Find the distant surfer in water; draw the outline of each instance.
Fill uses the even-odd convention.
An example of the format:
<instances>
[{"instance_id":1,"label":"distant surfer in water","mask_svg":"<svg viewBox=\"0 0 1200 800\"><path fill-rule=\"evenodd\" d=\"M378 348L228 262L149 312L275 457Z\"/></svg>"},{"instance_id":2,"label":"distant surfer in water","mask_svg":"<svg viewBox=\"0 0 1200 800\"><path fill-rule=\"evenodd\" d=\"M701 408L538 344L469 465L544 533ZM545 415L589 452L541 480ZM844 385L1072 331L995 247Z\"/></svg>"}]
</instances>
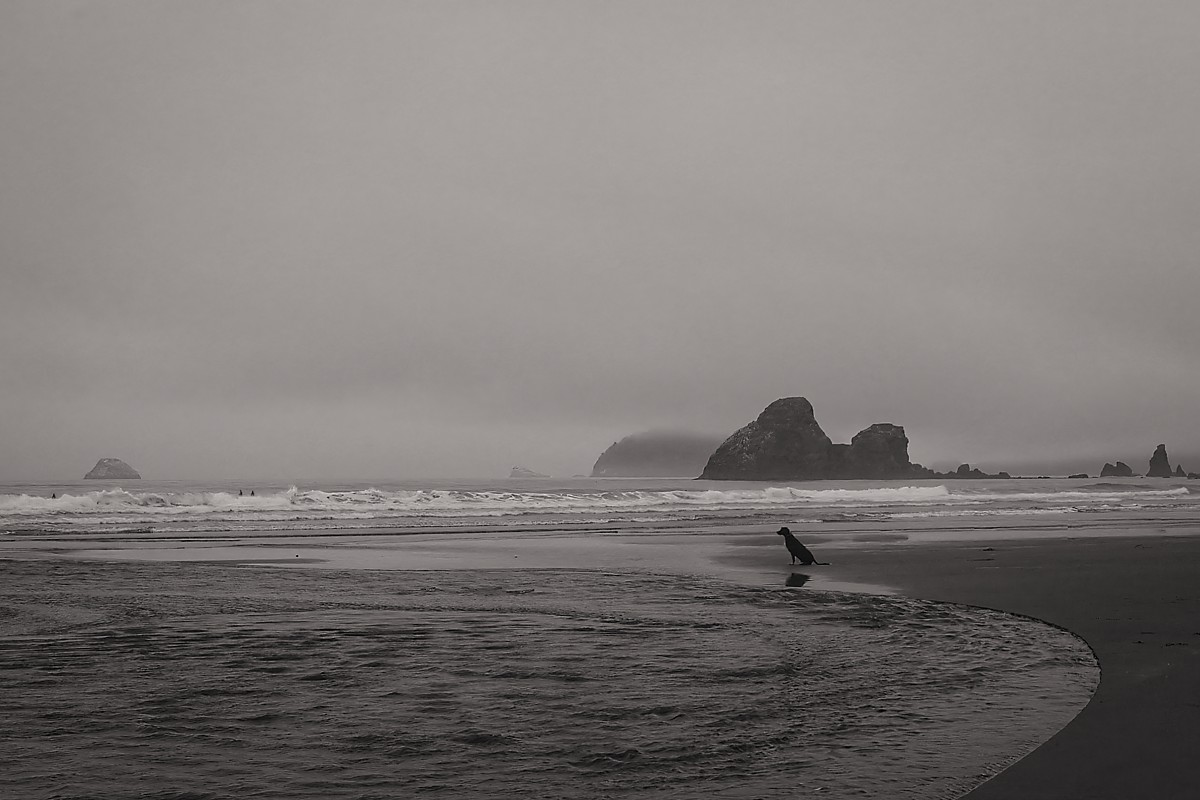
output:
<instances>
[{"instance_id":1,"label":"distant surfer in water","mask_svg":"<svg viewBox=\"0 0 1200 800\"><path fill-rule=\"evenodd\" d=\"M776 534L783 536L785 544L792 558L791 563L794 565L798 559L802 565L828 565L828 562L820 562L816 560L814 555L792 534L789 528L785 526L780 528Z\"/></svg>"}]
</instances>

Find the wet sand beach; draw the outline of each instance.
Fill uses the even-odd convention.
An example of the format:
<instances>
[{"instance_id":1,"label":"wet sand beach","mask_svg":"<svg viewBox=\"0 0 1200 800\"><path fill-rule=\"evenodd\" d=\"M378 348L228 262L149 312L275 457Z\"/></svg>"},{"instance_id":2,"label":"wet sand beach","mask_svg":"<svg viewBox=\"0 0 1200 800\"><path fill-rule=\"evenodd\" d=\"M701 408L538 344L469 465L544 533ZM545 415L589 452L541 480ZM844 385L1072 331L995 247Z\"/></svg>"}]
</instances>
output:
<instances>
[{"instance_id":1,"label":"wet sand beach","mask_svg":"<svg viewBox=\"0 0 1200 800\"><path fill-rule=\"evenodd\" d=\"M713 553L718 564L747 570L734 579L784 583L792 575L810 575L809 587L859 591L891 590L917 598L980 606L1032 617L1079 634L1093 649L1102 668L1100 689L1082 713L1050 741L967 795L968 800L1032 799L1193 798L1200 789L1200 592L1200 539L1176 526L1172 535L1150 536L1143 529L1123 537L1108 529L1090 537L1087 530L1045 534L1025 539L1021 531L989 534L987 540L909 543L902 538L861 539L840 548L835 537L814 547L820 559L834 562L828 567L791 568L777 536L740 536L737 548L719 547L719 534L697 551ZM585 548L594 548L622 566L687 571L702 568L687 536L676 536L673 541L598 542L559 543L561 550L541 544L520 557L551 563L572 560ZM505 550L496 560L510 560ZM472 548L480 556L488 548Z\"/></svg>"},{"instance_id":2,"label":"wet sand beach","mask_svg":"<svg viewBox=\"0 0 1200 800\"><path fill-rule=\"evenodd\" d=\"M897 596L785 590L777 567L732 568L711 557L730 549L728 535L617 536L565 534L513 538L473 537L345 543L156 542L151 548L9 550L0 602L5 632L0 652L9 724L0 734L10 758L0 794L46 799L246 794L280 798L444 797L824 797L951 798L959 795L1051 736L1086 704L1098 676L1092 656L1077 638L1011 615Z\"/></svg>"},{"instance_id":3,"label":"wet sand beach","mask_svg":"<svg viewBox=\"0 0 1200 800\"><path fill-rule=\"evenodd\" d=\"M1030 534L1020 529L944 532L938 541L917 541L898 534L800 536L829 566L791 567L781 542L771 531L738 529L634 535L577 532L523 536L501 535L379 537L225 542L145 543L112 549L90 549L86 542L40 544L15 557L69 557L105 560L206 561L270 564L302 568L456 570L511 568L582 568L707 575L743 583L882 593L996 609L1042 620L1077 634L1093 648L1102 669L1099 689L1084 711L1042 746L965 795L971 800L999 798L1191 798L1200 782L1200 646L1200 540L1186 524L1165 531L1068 529Z\"/></svg>"},{"instance_id":4,"label":"wet sand beach","mask_svg":"<svg viewBox=\"0 0 1200 800\"><path fill-rule=\"evenodd\" d=\"M1029 616L1066 628L1087 640L1101 664L1101 682L1095 697L1075 719L1042 747L965 796L970 800L1031 799L1192 798L1200 791L1200 562L1200 536L1147 536L1141 533L1126 538L1056 538L912 545L885 542L873 547L840 548L830 542L813 546L819 557L834 562L830 567L794 568L822 579L886 585L913 597L982 606ZM779 554L748 547L731 558L738 563L785 563Z\"/></svg>"}]
</instances>

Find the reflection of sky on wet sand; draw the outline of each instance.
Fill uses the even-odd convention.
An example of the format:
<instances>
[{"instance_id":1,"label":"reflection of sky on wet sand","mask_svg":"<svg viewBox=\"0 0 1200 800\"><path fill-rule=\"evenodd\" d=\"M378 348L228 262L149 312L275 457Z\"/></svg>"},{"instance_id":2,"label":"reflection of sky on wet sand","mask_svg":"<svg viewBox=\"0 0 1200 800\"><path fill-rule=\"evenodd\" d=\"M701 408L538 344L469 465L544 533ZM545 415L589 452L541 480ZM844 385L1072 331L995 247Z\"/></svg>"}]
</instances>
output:
<instances>
[{"instance_id":1,"label":"reflection of sky on wet sand","mask_svg":"<svg viewBox=\"0 0 1200 800\"><path fill-rule=\"evenodd\" d=\"M334 541L332 537L318 547L308 538L262 544L246 538L239 541L172 544L136 543L117 548L88 546L95 543L74 543L68 548L55 547L59 556L98 560L220 562L337 569L423 570L534 569L590 569L707 575L755 585L782 585L790 571L785 550L774 541L764 539L764 544L713 534L677 536L669 534L622 537L580 534L542 535L534 536L406 536ZM839 581L835 567L813 567L806 587L816 589L888 593L885 587Z\"/></svg>"},{"instance_id":2,"label":"reflection of sky on wet sand","mask_svg":"<svg viewBox=\"0 0 1200 800\"><path fill-rule=\"evenodd\" d=\"M1088 700L1096 669L1083 643L1056 629L1005 614L914 600L741 586L700 576L636 574L616 571L468 569L429 571L267 569L218 564L26 561L9 564L0 597L6 610L0 631L36 641L36 646L0 648L0 663L10 695L5 721L23 733L8 743L0 793L9 796L164 794L185 779L223 796L270 794L299 798L359 798L365 785L381 796L623 798L658 796L768 797L782 783L792 792L905 797L917 791L956 795L1060 728Z\"/></svg>"}]
</instances>

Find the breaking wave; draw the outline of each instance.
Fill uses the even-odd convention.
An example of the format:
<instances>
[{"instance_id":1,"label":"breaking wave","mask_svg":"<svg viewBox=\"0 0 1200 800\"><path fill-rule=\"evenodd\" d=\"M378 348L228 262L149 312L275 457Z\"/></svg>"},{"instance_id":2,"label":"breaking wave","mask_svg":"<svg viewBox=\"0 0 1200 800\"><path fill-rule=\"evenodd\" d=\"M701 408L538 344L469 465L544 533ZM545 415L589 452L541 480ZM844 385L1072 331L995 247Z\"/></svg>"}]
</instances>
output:
<instances>
[{"instance_id":1,"label":"breaking wave","mask_svg":"<svg viewBox=\"0 0 1200 800\"><path fill-rule=\"evenodd\" d=\"M49 497L26 494L0 494L0 532L107 530L250 530L258 528L346 529L392 526L460 526L475 521L505 524L584 523L677 521L793 514L818 514L823 510L902 517L950 514L995 514L1107 508L1147 502L1166 503L1189 496L1188 487L1117 489L1108 485L1093 491L1074 488L1057 491L1003 491L1007 486L951 488L942 484L815 488L789 485L739 488L702 488L688 482L677 488L603 490L594 483L569 484L545 490L511 489L491 485L463 488L367 488L331 491L293 487L251 495L222 491L131 491L115 488Z\"/></svg>"},{"instance_id":2,"label":"breaking wave","mask_svg":"<svg viewBox=\"0 0 1200 800\"><path fill-rule=\"evenodd\" d=\"M9 514L147 510L156 513L198 513L320 510L333 513L368 514L384 511L416 515L503 515L547 511L590 511L598 509L670 509L716 507L758 508L799 503L819 504L883 504L939 502L952 496L945 486L815 490L790 487L773 487L751 490L684 490L596 492L522 492L447 490L386 491L374 488L339 492L301 490L294 486L285 491L257 496L245 496L224 492L138 493L119 488L51 498L26 495L0 496L0 513Z\"/></svg>"},{"instance_id":3,"label":"breaking wave","mask_svg":"<svg viewBox=\"0 0 1200 800\"><path fill-rule=\"evenodd\" d=\"M966 490L953 496L960 501L970 501L974 499L991 502L1069 503L1083 501L1094 503L1117 503L1130 500L1163 499L1188 496L1191 492L1186 486L1171 489L1155 490L1029 492L1004 493Z\"/></svg>"}]
</instances>

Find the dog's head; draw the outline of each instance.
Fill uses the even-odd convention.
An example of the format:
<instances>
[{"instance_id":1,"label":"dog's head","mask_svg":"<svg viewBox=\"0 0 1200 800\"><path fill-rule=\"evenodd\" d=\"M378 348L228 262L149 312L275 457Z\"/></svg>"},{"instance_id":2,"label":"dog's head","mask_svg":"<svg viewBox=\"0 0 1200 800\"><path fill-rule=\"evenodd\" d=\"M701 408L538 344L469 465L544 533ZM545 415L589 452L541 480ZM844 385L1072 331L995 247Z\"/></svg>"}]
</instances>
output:
<instances>
[{"instance_id":1,"label":"dog's head","mask_svg":"<svg viewBox=\"0 0 1200 800\"><path fill-rule=\"evenodd\" d=\"M777 531L777 535L785 536L786 537L791 535L790 529L786 526L781 528Z\"/></svg>"}]
</instances>

